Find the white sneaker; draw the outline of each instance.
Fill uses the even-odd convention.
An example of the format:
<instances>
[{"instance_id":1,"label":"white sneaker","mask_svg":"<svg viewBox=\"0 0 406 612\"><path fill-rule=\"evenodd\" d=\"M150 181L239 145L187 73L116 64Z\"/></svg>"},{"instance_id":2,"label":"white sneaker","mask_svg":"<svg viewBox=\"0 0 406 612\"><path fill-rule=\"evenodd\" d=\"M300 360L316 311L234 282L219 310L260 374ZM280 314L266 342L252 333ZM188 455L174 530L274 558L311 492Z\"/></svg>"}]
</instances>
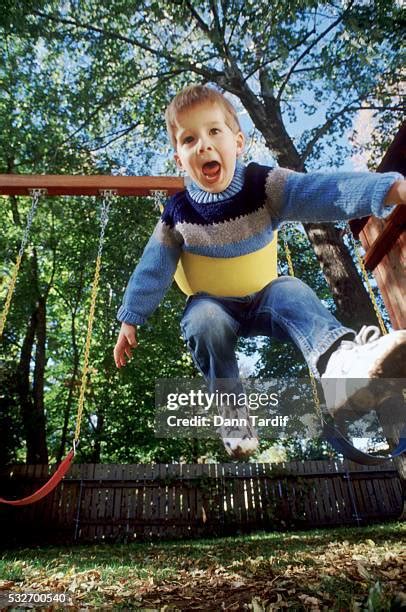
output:
<instances>
[{"instance_id":1,"label":"white sneaker","mask_svg":"<svg viewBox=\"0 0 406 612\"><path fill-rule=\"evenodd\" d=\"M364 326L353 341L343 340L338 348L331 356L328 362L325 373L320 377L328 410L332 415L340 410L346 403L350 403L354 407L369 410L373 409L382 399L377 392L377 387L371 384L378 379L406 378L406 330L397 331L381 336L378 328L374 326Z\"/></svg>"},{"instance_id":2,"label":"white sneaker","mask_svg":"<svg viewBox=\"0 0 406 612\"><path fill-rule=\"evenodd\" d=\"M221 415L224 420L224 424L218 430L222 439L226 451L231 458L246 458L254 454L258 448L259 442L257 434L251 423L248 410L247 408L240 408L221 407Z\"/></svg>"}]
</instances>

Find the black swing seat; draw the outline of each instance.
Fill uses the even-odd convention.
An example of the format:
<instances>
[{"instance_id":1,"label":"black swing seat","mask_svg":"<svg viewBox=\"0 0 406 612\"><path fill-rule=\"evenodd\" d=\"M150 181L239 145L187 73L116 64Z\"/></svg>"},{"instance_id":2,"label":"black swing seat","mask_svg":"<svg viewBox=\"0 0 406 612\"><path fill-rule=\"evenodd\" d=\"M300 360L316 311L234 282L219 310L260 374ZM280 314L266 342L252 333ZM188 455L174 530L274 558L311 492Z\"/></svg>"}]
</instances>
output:
<instances>
[{"instance_id":1,"label":"black swing seat","mask_svg":"<svg viewBox=\"0 0 406 612\"><path fill-rule=\"evenodd\" d=\"M347 459L363 465L368 465L373 466L382 464L389 460L399 456L406 452L406 427L402 430L398 445L396 447L391 453L385 456L373 455L362 451L356 448L342 433L338 428L324 421L323 422L323 435L335 450L341 454Z\"/></svg>"}]
</instances>

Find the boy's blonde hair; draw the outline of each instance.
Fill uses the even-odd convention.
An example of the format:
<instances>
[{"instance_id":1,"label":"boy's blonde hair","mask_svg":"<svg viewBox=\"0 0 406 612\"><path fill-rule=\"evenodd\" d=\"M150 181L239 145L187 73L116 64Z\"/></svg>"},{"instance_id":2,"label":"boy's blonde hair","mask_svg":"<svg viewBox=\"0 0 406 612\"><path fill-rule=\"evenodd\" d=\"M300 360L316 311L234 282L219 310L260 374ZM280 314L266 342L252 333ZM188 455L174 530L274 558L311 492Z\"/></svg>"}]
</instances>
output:
<instances>
[{"instance_id":1,"label":"boy's blonde hair","mask_svg":"<svg viewBox=\"0 0 406 612\"><path fill-rule=\"evenodd\" d=\"M241 128L236 111L232 104L226 99L222 93L211 87L200 85L190 85L178 93L168 106L165 113L165 118L167 130L172 144L176 150L176 140L177 118L179 114L201 103L207 103L218 104L223 110L227 124L234 133L241 131Z\"/></svg>"}]
</instances>

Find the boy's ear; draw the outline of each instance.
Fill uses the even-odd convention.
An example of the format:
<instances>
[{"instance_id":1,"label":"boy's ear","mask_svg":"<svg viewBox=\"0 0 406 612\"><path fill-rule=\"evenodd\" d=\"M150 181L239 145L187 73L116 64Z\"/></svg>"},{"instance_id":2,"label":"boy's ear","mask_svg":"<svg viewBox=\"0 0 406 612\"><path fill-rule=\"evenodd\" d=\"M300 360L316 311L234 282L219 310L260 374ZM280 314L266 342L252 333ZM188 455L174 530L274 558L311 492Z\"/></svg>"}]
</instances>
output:
<instances>
[{"instance_id":1,"label":"boy's ear","mask_svg":"<svg viewBox=\"0 0 406 612\"><path fill-rule=\"evenodd\" d=\"M236 138L237 152L237 156L240 156L243 152L245 144L245 137L244 135L241 131L237 133Z\"/></svg>"},{"instance_id":2,"label":"boy's ear","mask_svg":"<svg viewBox=\"0 0 406 612\"><path fill-rule=\"evenodd\" d=\"M183 170L182 162L181 161L179 156L175 151L174 155L174 159L178 168L182 170Z\"/></svg>"}]
</instances>

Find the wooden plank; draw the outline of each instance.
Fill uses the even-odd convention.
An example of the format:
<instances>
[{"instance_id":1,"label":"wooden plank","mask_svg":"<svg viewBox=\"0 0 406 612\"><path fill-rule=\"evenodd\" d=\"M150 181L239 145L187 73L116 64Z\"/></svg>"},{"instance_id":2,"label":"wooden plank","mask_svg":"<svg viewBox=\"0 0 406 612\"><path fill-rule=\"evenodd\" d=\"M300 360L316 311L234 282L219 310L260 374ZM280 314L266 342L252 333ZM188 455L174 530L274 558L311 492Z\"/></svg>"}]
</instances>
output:
<instances>
[{"instance_id":1,"label":"wooden plank","mask_svg":"<svg viewBox=\"0 0 406 612\"><path fill-rule=\"evenodd\" d=\"M191 499L192 495L190 483L191 477L191 464L183 464L182 467L183 501L182 510L183 528L183 532L185 536L189 536L191 529Z\"/></svg>"},{"instance_id":2,"label":"wooden plank","mask_svg":"<svg viewBox=\"0 0 406 612\"><path fill-rule=\"evenodd\" d=\"M354 511L360 518L366 514L367 512L365 501L363 487L364 489L364 483L361 479L353 478L351 475L351 481L354 493L356 507Z\"/></svg>"},{"instance_id":3,"label":"wooden plank","mask_svg":"<svg viewBox=\"0 0 406 612\"><path fill-rule=\"evenodd\" d=\"M93 508L93 490L86 487L87 482L92 480L94 472L94 464L85 464L81 466L81 477L83 481L82 490L82 494L78 511L78 540L82 539L87 541L91 540L94 533L91 528L90 521Z\"/></svg>"},{"instance_id":4,"label":"wooden plank","mask_svg":"<svg viewBox=\"0 0 406 612\"><path fill-rule=\"evenodd\" d=\"M253 464L250 464L251 468L251 481L250 479L253 510L253 518L256 524L260 525L262 524L263 516L260 497L258 472L259 474L259 464Z\"/></svg>"},{"instance_id":5,"label":"wooden plank","mask_svg":"<svg viewBox=\"0 0 406 612\"><path fill-rule=\"evenodd\" d=\"M89 488L85 487L84 494L84 499L87 498L89 506L88 517L89 522L88 529L87 539L91 540L96 541L97 527L96 525L98 516L98 509L100 492L99 487L96 482L94 478L94 473L96 469L97 465L95 464L89 464L87 477L94 481L94 485ZM83 504L85 508L87 504Z\"/></svg>"},{"instance_id":6,"label":"wooden plank","mask_svg":"<svg viewBox=\"0 0 406 612\"><path fill-rule=\"evenodd\" d=\"M152 491L150 486L152 473L152 467L147 464L142 465L143 477L143 489L139 488L140 499L142 495L143 503L142 520L143 528L141 531L141 537L144 539L148 539L150 536L150 529L152 509Z\"/></svg>"},{"instance_id":7,"label":"wooden plank","mask_svg":"<svg viewBox=\"0 0 406 612\"><path fill-rule=\"evenodd\" d=\"M210 484L209 494L205 496L205 504L204 508L206 517L206 528L214 530L220 526L224 525L225 518L224 497L224 483L218 464L209 464L207 467Z\"/></svg>"},{"instance_id":8,"label":"wooden plank","mask_svg":"<svg viewBox=\"0 0 406 612\"><path fill-rule=\"evenodd\" d=\"M406 307L404 296L406 293L406 233L404 232L397 239L390 252L385 255L374 269L374 275L392 323L394 329L402 329L406 327ZM367 254L385 227L385 221L371 217L366 225L360 235L361 243Z\"/></svg>"},{"instance_id":9,"label":"wooden plank","mask_svg":"<svg viewBox=\"0 0 406 612\"><path fill-rule=\"evenodd\" d=\"M382 255L386 253L374 270L374 274L394 329L406 329L406 304L404 298L406 291L406 255L405 208L400 206L391 214L392 222L371 217L364 219L359 222L351 222L351 228L355 233L359 233L360 240L366 252L367 265L374 266ZM406 170L406 157L405 153L406 131L406 123L403 123L385 154L377 169L378 172L398 171L405 176ZM386 247L382 248L380 234Z\"/></svg>"},{"instance_id":10,"label":"wooden plank","mask_svg":"<svg viewBox=\"0 0 406 612\"><path fill-rule=\"evenodd\" d=\"M116 540L122 535L123 531L123 520L124 518L122 512L122 505L121 505L123 493L123 487L115 487L112 499L112 506L111 510L112 514L112 519L117 522L112 526L111 535L114 540ZM119 481L123 481L123 466L117 465L112 475Z\"/></svg>"},{"instance_id":11,"label":"wooden plank","mask_svg":"<svg viewBox=\"0 0 406 612\"><path fill-rule=\"evenodd\" d=\"M330 516L330 522L335 524L339 524L339 516L337 504L336 490L334 484L335 477L326 476L324 480L326 493L328 500Z\"/></svg>"},{"instance_id":12,"label":"wooden plank","mask_svg":"<svg viewBox=\"0 0 406 612\"><path fill-rule=\"evenodd\" d=\"M200 472L199 476L204 480L204 487L202 486L198 487L196 499L197 509L197 513L198 535L202 535L206 531L208 526L207 523L209 519L209 512L208 505L215 505L215 498L213 501L213 494L212 481L210 477L209 466L208 464L200 464Z\"/></svg>"},{"instance_id":13,"label":"wooden plank","mask_svg":"<svg viewBox=\"0 0 406 612\"><path fill-rule=\"evenodd\" d=\"M325 524L328 520L328 514L326 510L325 504L324 493L322 485L323 481L318 477L314 479L314 489L315 503L315 507L317 511L317 521L321 524Z\"/></svg>"},{"instance_id":14,"label":"wooden plank","mask_svg":"<svg viewBox=\"0 0 406 612\"><path fill-rule=\"evenodd\" d=\"M105 533L109 528L101 523L106 517L106 503L108 495L108 492L102 480L110 478L110 470L108 465L98 464L95 467L93 476L96 481L99 481L99 486L97 489L98 493L97 497L95 522L94 531L95 529L94 536L95 541L100 541L104 539Z\"/></svg>"},{"instance_id":15,"label":"wooden plank","mask_svg":"<svg viewBox=\"0 0 406 612\"><path fill-rule=\"evenodd\" d=\"M392 485L393 481L388 479L382 480L375 480L374 485L374 490L375 488L377 498L379 498L382 510L386 513L390 513L396 507L397 503L395 491Z\"/></svg>"},{"instance_id":16,"label":"wooden plank","mask_svg":"<svg viewBox=\"0 0 406 612\"><path fill-rule=\"evenodd\" d=\"M153 190L164 190L169 195L176 193L184 188L184 181L182 177L162 176L118 176L96 175L83 176L77 175L34 175L0 174L0 195L29 195L29 189L47 189L47 196L68 195L100 195L100 190L114 190L118 196L149 196Z\"/></svg>"},{"instance_id":17,"label":"wooden plank","mask_svg":"<svg viewBox=\"0 0 406 612\"><path fill-rule=\"evenodd\" d=\"M337 525L346 520L345 519L346 513L348 509L346 507L346 500L344 490L343 491L342 479L340 475L335 475L331 477L331 485L334 491L335 499L335 503L337 518Z\"/></svg>"},{"instance_id":18,"label":"wooden plank","mask_svg":"<svg viewBox=\"0 0 406 612\"><path fill-rule=\"evenodd\" d=\"M115 524L115 515L114 511L115 505L115 498L116 492L120 490L109 483L106 487L105 514L105 519L109 521L109 525L104 528L104 537L107 539L112 540L115 536L116 529ZM120 481L121 471L120 466L112 464L107 467L109 467L108 478L114 481Z\"/></svg>"},{"instance_id":19,"label":"wooden plank","mask_svg":"<svg viewBox=\"0 0 406 612\"><path fill-rule=\"evenodd\" d=\"M396 515L400 515L403 508L403 495L401 482L399 478L391 478L386 481L388 485L390 485L392 492L393 490L394 501L393 506L400 509L399 510Z\"/></svg>"},{"instance_id":20,"label":"wooden plank","mask_svg":"<svg viewBox=\"0 0 406 612\"><path fill-rule=\"evenodd\" d=\"M236 464L230 463L226 463L221 465L224 488L224 497L226 510L225 511L225 522L227 526L233 524L238 517L237 480L234 476L236 475Z\"/></svg>"},{"instance_id":21,"label":"wooden plank","mask_svg":"<svg viewBox=\"0 0 406 612\"><path fill-rule=\"evenodd\" d=\"M57 524L60 529L65 532L64 537L72 537L74 540L76 529L76 521L79 501L80 489L80 482L72 482L63 480L59 487L55 490L55 503L53 507L53 516L48 518L49 521L53 524ZM59 523L52 517L60 512L58 511L61 510L63 514L63 521L59 521Z\"/></svg>"},{"instance_id":22,"label":"wooden plank","mask_svg":"<svg viewBox=\"0 0 406 612\"><path fill-rule=\"evenodd\" d=\"M188 528L190 535L197 535L199 531L201 515L199 515L198 502L199 491L201 496L201 483L200 481L202 473L201 464L191 464L189 474L191 481L189 489L189 507L190 509L189 524Z\"/></svg>"},{"instance_id":23,"label":"wooden plank","mask_svg":"<svg viewBox=\"0 0 406 612\"><path fill-rule=\"evenodd\" d=\"M402 233L406 230L406 208L403 206L397 206L390 216L385 220L385 224L380 233L373 241L369 247L364 259L365 267L369 270L373 270L381 261L385 255L389 253ZM368 232L368 224L364 227L363 232Z\"/></svg>"},{"instance_id":24,"label":"wooden plank","mask_svg":"<svg viewBox=\"0 0 406 612\"><path fill-rule=\"evenodd\" d=\"M167 468L166 464L161 463L157 466L158 470L157 475L159 479L158 498L157 514L160 522L160 526L159 526L157 531L160 538L165 537L167 526L167 488L165 482L166 478Z\"/></svg>"},{"instance_id":25,"label":"wooden plank","mask_svg":"<svg viewBox=\"0 0 406 612\"><path fill-rule=\"evenodd\" d=\"M272 466L268 464L261 464L262 469L261 488L260 487L261 495L261 500L264 517L267 526L273 526L274 506L277 500L276 493L276 481L272 479L271 472Z\"/></svg>"},{"instance_id":26,"label":"wooden plank","mask_svg":"<svg viewBox=\"0 0 406 612\"><path fill-rule=\"evenodd\" d=\"M148 488L150 492L150 529L149 536L153 538L158 537L159 533L158 532L159 530L156 524L158 518L159 498L159 480L158 476L159 468L157 464L153 464L148 466L151 470L151 479L148 484Z\"/></svg>"},{"instance_id":27,"label":"wooden plank","mask_svg":"<svg viewBox=\"0 0 406 612\"><path fill-rule=\"evenodd\" d=\"M238 466L238 471L239 475L245 477L242 481L244 494L244 503L242 511L243 511L245 522L247 525L255 522L254 507L253 509L252 498L251 475L251 464L247 463L239 463Z\"/></svg>"},{"instance_id":28,"label":"wooden plank","mask_svg":"<svg viewBox=\"0 0 406 612\"><path fill-rule=\"evenodd\" d=\"M367 496L368 512L372 512L378 514L381 510L382 506L376 494L376 492L373 486L373 480L370 478L365 479L365 495Z\"/></svg>"},{"instance_id":29,"label":"wooden plank","mask_svg":"<svg viewBox=\"0 0 406 612\"><path fill-rule=\"evenodd\" d=\"M167 472L170 483L168 486L168 521L170 529L168 533L168 537L179 537L179 529L177 523L177 521L180 515L180 489L178 485L180 475L179 472L179 466L175 464L169 464Z\"/></svg>"},{"instance_id":30,"label":"wooden plank","mask_svg":"<svg viewBox=\"0 0 406 612\"><path fill-rule=\"evenodd\" d=\"M121 522L120 533L123 537L125 541L133 540L135 532L130 524L130 520L134 517L132 513L136 510L132 507L131 500L135 494L136 486L136 477L134 473L134 465L126 465L122 472L122 479L130 480L133 481L133 487L130 488L122 486L119 493L120 503L117 496L117 505L119 502L119 511L118 515Z\"/></svg>"}]
</instances>

